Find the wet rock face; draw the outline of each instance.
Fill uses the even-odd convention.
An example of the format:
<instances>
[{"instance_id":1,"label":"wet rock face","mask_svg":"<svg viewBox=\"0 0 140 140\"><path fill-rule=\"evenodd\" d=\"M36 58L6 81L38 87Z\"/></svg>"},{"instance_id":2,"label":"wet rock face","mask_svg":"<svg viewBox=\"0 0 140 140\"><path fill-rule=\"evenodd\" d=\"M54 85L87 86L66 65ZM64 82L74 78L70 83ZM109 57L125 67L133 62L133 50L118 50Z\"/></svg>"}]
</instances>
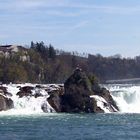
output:
<instances>
[{"instance_id":1,"label":"wet rock face","mask_svg":"<svg viewBox=\"0 0 140 140\"><path fill-rule=\"evenodd\" d=\"M56 89L55 87L55 90L48 91L48 93L50 96L47 100L51 106L55 109L56 112L61 112L62 108L61 102L62 102L61 96L65 95L64 94L64 88L61 84L61 86L58 86L60 87Z\"/></svg>"},{"instance_id":2,"label":"wet rock face","mask_svg":"<svg viewBox=\"0 0 140 140\"><path fill-rule=\"evenodd\" d=\"M113 99L109 91L105 88L99 88L99 86L97 91L97 89L95 90L94 91L95 95L97 95L102 97L108 102L104 104L106 105L104 106L109 106L111 112L115 112L120 110L119 109L118 106L117 106L115 101Z\"/></svg>"},{"instance_id":3,"label":"wet rock face","mask_svg":"<svg viewBox=\"0 0 140 140\"><path fill-rule=\"evenodd\" d=\"M0 86L0 111L5 111L10 109L14 107L14 105L12 99L11 99L6 96L12 96L8 91L7 93L7 88L2 86Z\"/></svg>"},{"instance_id":4,"label":"wet rock face","mask_svg":"<svg viewBox=\"0 0 140 140\"><path fill-rule=\"evenodd\" d=\"M56 112L61 112L61 96L58 94L56 93L58 92L51 94L49 98L47 100L50 105L54 108Z\"/></svg>"},{"instance_id":5,"label":"wet rock face","mask_svg":"<svg viewBox=\"0 0 140 140\"><path fill-rule=\"evenodd\" d=\"M116 102L115 102L110 94L110 93L106 88L102 88L101 91L101 95L99 96L101 96L105 99L112 110L112 112L116 112L118 110L119 112L119 109L117 105L116 106ZM115 108L115 109L114 110L114 108Z\"/></svg>"},{"instance_id":6,"label":"wet rock face","mask_svg":"<svg viewBox=\"0 0 140 140\"><path fill-rule=\"evenodd\" d=\"M6 97L2 95L0 95L0 111L5 111L10 109L14 107L13 101L9 98Z\"/></svg>"}]
</instances>

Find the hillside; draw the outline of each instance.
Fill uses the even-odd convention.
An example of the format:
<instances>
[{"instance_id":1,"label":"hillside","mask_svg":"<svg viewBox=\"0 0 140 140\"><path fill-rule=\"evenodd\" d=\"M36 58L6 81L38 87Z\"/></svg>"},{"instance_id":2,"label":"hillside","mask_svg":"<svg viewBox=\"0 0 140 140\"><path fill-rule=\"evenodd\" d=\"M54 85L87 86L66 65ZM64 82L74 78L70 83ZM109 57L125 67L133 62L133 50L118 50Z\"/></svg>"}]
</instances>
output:
<instances>
[{"instance_id":1,"label":"hillside","mask_svg":"<svg viewBox=\"0 0 140 140\"><path fill-rule=\"evenodd\" d=\"M46 45L42 42L31 42L31 45L27 48L20 46L12 45L0 46L0 81L4 83L10 83L8 82L19 83L29 82L34 83L63 83L66 79L73 71L77 66L83 69L93 82L96 77L102 82L106 82L104 81L114 79L135 78L140 77L140 58L139 56L135 57L135 59L115 57L104 57L100 55L90 55L89 53L88 57L87 57L80 55L76 52L66 52L61 50L57 50L51 45Z\"/></svg>"}]
</instances>

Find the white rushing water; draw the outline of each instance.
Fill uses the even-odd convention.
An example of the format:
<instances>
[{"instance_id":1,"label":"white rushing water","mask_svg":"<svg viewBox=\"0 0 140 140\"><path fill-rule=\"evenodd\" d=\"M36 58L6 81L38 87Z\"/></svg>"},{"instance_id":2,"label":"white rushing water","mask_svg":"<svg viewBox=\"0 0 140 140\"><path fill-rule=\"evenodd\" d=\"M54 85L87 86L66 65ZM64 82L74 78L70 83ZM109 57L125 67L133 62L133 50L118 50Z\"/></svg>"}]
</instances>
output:
<instances>
[{"instance_id":1,"label":"white rushing water","mask_svg":"<svg viewBox=\"0 0 140 140\"><path fill-rule=\"evenodd\" d=\"M47 99L49 96L47 92L46 93L45 89L36 89L36 87L33 91L32 89L32 94L39 93L44 96L42 96L37 98L33 97L35 96L30 96L19 98L20 97L16 95L19 91L19 87L28 86L34 87L37 85L29 84L22 84L24 85L20 84L18 85L16 84L12 84L8 85L4 85L2 86L7 87L7 91L13 95L8 97L11 98L13 100L14 104L14 108L7 111L1 111L0 115L6 114L7 115L26 115L35 114L39 114L43 113L43 109L42 111L41 107L44 103L45 104L47 112L55 112L53 108L51 107L47 101Z\"/></svg>"},{"instance_id":2,"label":"white rushing water","mask_svg":"<svg viewBox=\"0 0 140 140\"><path fill-rule=\"evenodd\" d=\"M140 85L110 85L108 86L107 86L109 90L110 91L113 98L116 102L120 110L120 112L125 113L140 113Z\"/></svg>"}]
</instances>

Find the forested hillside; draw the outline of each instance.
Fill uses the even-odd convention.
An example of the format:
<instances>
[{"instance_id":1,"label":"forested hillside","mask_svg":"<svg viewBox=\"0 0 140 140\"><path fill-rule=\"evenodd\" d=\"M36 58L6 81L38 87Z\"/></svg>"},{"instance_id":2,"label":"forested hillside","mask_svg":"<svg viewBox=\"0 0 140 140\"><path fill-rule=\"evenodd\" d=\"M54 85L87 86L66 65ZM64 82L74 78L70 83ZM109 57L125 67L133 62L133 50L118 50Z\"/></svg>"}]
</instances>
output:
<instances>
[{"instance_id":1,"label":"forested hillside","mask_svg":"<svg viewBox=\"0 0 140 140\"><path fill-rule=\"evenodd\" d=\"M8 82L19 83L27 82L38 83L63 83L65 80L72 72L77 66L83 69L87 74L91 80L92 82L97 77L102 83L106 80L114 79L133 78L140 77L140 57L137 56L135 59L115 57L104 57L100 55L90 55L89 53L88 57L83 56L73 52L66 52L61 50L57 50L50 44L51 45L46 45L42 42L31 42L31 43L30 47L26 48L21 46L18 46L18 51L11 51L8 47L2 46L0 46L0 81L4 83L10 83Z\"/></svg>"}]
</instances>

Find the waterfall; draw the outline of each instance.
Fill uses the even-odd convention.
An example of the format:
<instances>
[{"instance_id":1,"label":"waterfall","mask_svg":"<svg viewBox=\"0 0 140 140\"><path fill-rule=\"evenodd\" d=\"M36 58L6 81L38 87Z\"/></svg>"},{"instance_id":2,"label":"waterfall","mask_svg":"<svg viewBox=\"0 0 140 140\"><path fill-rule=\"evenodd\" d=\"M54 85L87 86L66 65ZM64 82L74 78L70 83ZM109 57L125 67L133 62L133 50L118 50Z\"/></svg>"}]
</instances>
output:
<instances>
[{"instance_id":1,"label":"waterfall","mask_svg":"<svg viewBox=\"0 0 140 140\"><path fill-rule=\"evenodd\" d=\"M120 112L125 113L140 113L140 85L111 85L109 86L108 87L108 88L110 91L113 98L116 102L120 110Z\"/></svg>"},{"instance_id":2,"label":"waterfall","mask_svg":"<svg viewBox=\"0 0 140 140\"><path fill-rule=\"evenodd\" d=\"M47 101L47 99L49 96L47 92L43 89L36 89L35 86L37 85L29 84L22 84L24 85L20 84L18 85L16 84L11 84L7 85L4 85L2 86L7 87L7 92L11 94L12 95L7 95L8 97L12 99L14 104L14 108L7 111L2 111L1 114L20 115L24 115L28 114L26 115L33 114L39 114L43 113L43 109L42 111L41 107L44 103L45 104L47 112L55 112L53 108L51 107ZM32 95L36 93L36 92L40 92L39 93L44 96L42 96L35 98L35 96L27 96L20 98L19 97L17 94L19 91L19 87L23 87L21 86L30 86L34 87L34 90L32 90ZM36 91L37 90L39 91Z\"/></svg>"},{"instance_id":3,"label":"waterfall","mask_svg":"<svg viewBox=\"0 0 140 140\"><path fill-rule=\"evenodd\" d=\"M45 112L55 112L55 111L50 105L47 100L47 99L49 96L48 91L44 90L46 89L46 86L50 91L53 90L57 89L57 85L54 84L53 86L47 85L41 85L42 87L44 86L45 88L37 88L35 84L10 84L6 85L2 85L7 88L7 92L11 94L5 95L8 97L12 99L14 104L14 108L7 111L1 111L0 114L10 114L14 115L16 114L21 115L40 114L44 113L42 109L42 105L45 106ZM105 85L105 86L110 92L117 105L119 108L120 112L125 113L140 113L140 85L117 85L111 84L109 85ZM107 113L111 113L112 112L108 106L105 106L106 103L107 105L107 101L103 98L100 96L96 95L92 95L91 98L94 98L97 102L97 106L99 107ZM32 96L25 96L21 98L16 94L20 91L20 87L26 87L24 86L29 86L34 87L32 91ZM37 99L34 95L39 92L41 96L37 97Z\"/></svg>"}]
</instances>

